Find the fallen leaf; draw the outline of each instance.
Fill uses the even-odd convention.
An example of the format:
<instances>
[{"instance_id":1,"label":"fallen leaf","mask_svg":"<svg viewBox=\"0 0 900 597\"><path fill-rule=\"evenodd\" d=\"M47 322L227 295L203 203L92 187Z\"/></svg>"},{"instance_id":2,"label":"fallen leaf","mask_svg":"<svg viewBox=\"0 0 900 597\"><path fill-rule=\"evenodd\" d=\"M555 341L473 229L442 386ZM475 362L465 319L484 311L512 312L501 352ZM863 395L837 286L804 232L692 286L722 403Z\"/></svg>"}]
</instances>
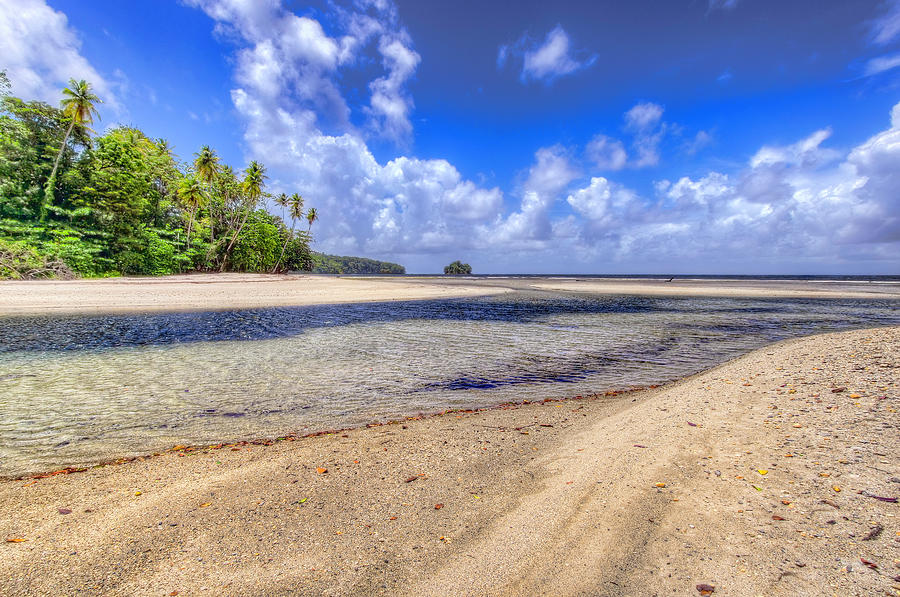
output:
<instances>
[{"instance_id":1,"label":"fallen leaf","mask_svg":"<svg viewBox=\"0 0 900 597\"><path fill-rule=\"evenodd\" d=\"M205 503L203 503L198 507L203 508L210 506L212 504L209 502Z\"/></svg>"},{"instance_id":2,"label":"fallen leaf","mask_svg":"<svg viewBox=\"0 0 900 597\"><path fill-rule=\"evenodd\" d=\"M435 504L434 508L437 510L439 510L443 508L444 504L442 503L437 503L439 504Z\"/></svg>"},{"instance_id":3,"label":"fallen leaf","mask_svg":"<svg viewBox=\"0 0 900 597\"><path fill-rule=\"evenodd\" d=\"M760 492L764 490L760 487L753 485L751 485L754 489Z\"/></svg>"},{"instance_id":4,"label":"fallen leaf","mask_svg":"<svg viewBox=\"0 0 900 597\"><path fill-rule=\"evenodd\" d=\"M655 487L659 488L663 488L666 487L666 483L662 482L659 482L655 484Z\"/></svg>"},{"instance_id":5,"label":"fallen leaf","mask_svg":"<svg viewBox=\"0 0 900 597\"><path fill-rule=\"evenodd\" d=\"M62 508L58 509L59 514L64 515L71 514L72 512L72 510L67 508Z\"/></svg>"},{"instance_id":6,"label":"fallen leaf","mask_svg":"<svg viewBox=\"0 0 900 597\"><path fill-rule=\"evenodd\" d=\"M414 476L407 478L405 481L405 483L409 483L414 481L418 479L420 477L416 476Z\"/></svg>"},{"instance_id":7,"label":"fallen leaf","mask_svg":"<svg viewBox=\"0 0 900 597\"><path fill-rule=\"evenodd\" d=\"M835 388L830 391L833 393L840 393L845 391L846 389L846 387L838 387L840 388Z\"/></svg>"},{"instance_id":8,"label":"fallen leaf","mask_svg":"<svg viewBox=\"0 0 900 597\"><path fill-rule=\"evenodd\" d=\"M328 472L328 469L326 468L321 467L317 467L316 472L319 474L324 474Z\"/></svg>"},{"instance_id":9,"label":"fallen leaf","mask_svg":"<svg viewBox=\"0 0 900 597\"><path fill-rule=\"evenodd\" d=\"M137 491L133 494L136 496L138 496L142 495L142 492L141 491Z\"/></svg>"},{"instance_id":10,"label":"fallen leaf","mask_svg":"<svg viewBox=\"0 0 900 597\"><path fill-rule=\"evenodd\" d=\"M870 561L863 558L860 558L861 563L872 569L876 569L879 567L875 563Z\"/></svg>"},{"instance_id":11,"label":"fallen leaf","mask_svg":"<svg viewBox=\"0 0 900 597\"><path fill-rule=\"evenodd\" d=\"M696 589L701 595L706 596L711 595L715 590L714 586L707 584L704 583L696 585Z\"/></svg>"},{"instance_id":12,"label":"fallen leaf","mask_svg":"<svg viewBox=\"0 0 900 597\"><path fill-rule=\"evenodd\" d=\"M768 472L768 470L766 469L757 469L757 472L761 475L766 475Z\"/></svg>"},{"instance_id":13,"label":"fallen leaf","mask_svg":"<svg viewBox=\"0 0 900 597\"><path fill-rule=\"evenodd\" d=\"M791 503L791 501L787 500L781 500L781 503L784 505L790 505Z\"/></svg>"},{"instance_id":14,"label":"fallen leaf","mask_svg":"<svg viewBox=\"0 0 900 597\"><path fill-rule=\"evenodd\" d=\"M180 592L176 590L169 593L169 595L170 597L174 597L178 595L179 593Z\"/></svg>"},{"instance_id":15,"label":"fallen leaf","mask_svg":"<svg viewBox=\"0 0 900 597\"><path fill-rule=\"evenodd\" d=\"M392 521L394 520L397 520L398 517L394 516L392 516L388 519Z\"/></svg>"},{"instance_id":16,"label":"fallen leaf","mask_svg":"<svg viewBox=\"0 0 900 597\"><path fill-rule=\"evenodd\" d=\"M802 428L802 425L799 423L794 423L793 426L795 428Z\"/></svg>"},{"instance_id":17,"label":"fallen leaf","mask_svg":"<svg viewBox=\"0 0 900 597\"><path fill-rule=\"evenodd\" d=\"M841 488L839 486L835 485L831 488L836 492L840 492L841 490Z\"/></svg>"},{"instance_id":18,"label":"fallen leaf","mask_svg":"<svg viewBox=\"0 0 900 597\"><path fill-rule=\"evenodd\" d=\"M20 537L14 537L10 538L7 538L6 541L8 543L19 543L27 541L27 539Z\"/></svg>"},{"instance_id":19,"label":"fallen leaf","mask_svg":"<svg viewBox=\"0 0 900 597\"><path fill-rule=\"evenodd\" d=\"M778 515L773 515L772 518L773 520L778 521L783 521L786 519Z\"/></svg>"}]
</instances>

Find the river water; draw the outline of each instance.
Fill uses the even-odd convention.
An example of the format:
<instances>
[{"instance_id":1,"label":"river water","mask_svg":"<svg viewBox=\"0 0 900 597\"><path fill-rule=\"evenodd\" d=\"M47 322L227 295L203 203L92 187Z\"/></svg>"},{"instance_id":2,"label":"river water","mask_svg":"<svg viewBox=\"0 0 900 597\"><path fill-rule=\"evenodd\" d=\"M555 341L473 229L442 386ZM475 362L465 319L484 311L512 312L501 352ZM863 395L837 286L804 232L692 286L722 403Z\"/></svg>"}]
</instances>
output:
<instances>
[{"instance_id":1,"label":"river water","mask_svg":"<svg viewBox=\"0 0 900 597\"><path fill-rule=\"evenodd\" d=\"M665 382L691 374L777 340L814 333L900 323L898 301L626 297L520 291L490 298L139 315L8 317L0 319L0 477L81 465L160 450L179 444L202 444L301 433L454 408L486 406L507 401L570 396Z\"/></svg>"}]
</instances>

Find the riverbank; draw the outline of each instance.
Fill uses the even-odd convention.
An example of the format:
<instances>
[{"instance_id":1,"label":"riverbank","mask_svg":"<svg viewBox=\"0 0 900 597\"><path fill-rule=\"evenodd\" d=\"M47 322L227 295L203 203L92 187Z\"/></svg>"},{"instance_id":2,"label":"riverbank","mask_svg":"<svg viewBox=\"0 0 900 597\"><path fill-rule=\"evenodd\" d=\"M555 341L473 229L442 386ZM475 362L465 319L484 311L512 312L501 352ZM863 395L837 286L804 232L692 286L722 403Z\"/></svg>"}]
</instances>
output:
<instances>
[{"instance_id":1,"label":"riverbank","mask_svg":"<svg viewBox=\"0 0 900 597\"><path fill-rule=\"evenodd\" d=\"M14 595L85 592L89 594L473 594L697 594L697 584L714 585L716 595L795 594L871 594L896 590L899 505L889 500L900 495L900 443L896 431L900 401L900 327L815 336L773 345L667 387L616 397L552 402L438 417L279 443L171 453L149 459L50 478L0 482L0 550L0 593Z\"/></svg>"}]
</instances>

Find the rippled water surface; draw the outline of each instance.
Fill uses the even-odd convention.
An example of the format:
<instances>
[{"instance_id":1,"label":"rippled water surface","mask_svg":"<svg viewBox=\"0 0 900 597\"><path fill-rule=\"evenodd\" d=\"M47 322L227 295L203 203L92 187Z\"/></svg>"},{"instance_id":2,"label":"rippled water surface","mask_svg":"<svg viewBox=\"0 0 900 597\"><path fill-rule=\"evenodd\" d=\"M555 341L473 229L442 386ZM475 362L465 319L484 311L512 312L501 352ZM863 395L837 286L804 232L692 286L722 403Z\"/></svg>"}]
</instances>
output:
<instances>
[{"instance_id":1,"label":"rippled water surface","mask_svg":"<svg viewBox=\"0 0 900 597\"><path fill-rule=\"evenodd\" d=\"M567 396L668 381L706 368L773 341L811 333L900 323L896 301L672 298L619 297L522 292L490 298L172 314L0 318L0 475L13 475L149 452L179 444L209 443L355 425L380 419L458 407L484 406L505 401Z\"/></svg>"}]
</instances>

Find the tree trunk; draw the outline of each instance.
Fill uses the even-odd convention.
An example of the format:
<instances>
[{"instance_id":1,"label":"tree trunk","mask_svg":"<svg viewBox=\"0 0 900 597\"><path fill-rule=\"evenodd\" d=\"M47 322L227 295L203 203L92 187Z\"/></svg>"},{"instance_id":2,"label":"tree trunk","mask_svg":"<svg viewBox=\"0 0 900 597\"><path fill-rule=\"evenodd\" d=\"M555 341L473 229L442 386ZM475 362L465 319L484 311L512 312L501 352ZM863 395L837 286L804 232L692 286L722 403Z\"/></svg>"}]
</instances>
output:
<instances>
[{"instance_id":1,"label":"tree trunk","mask_svg":"<svg viewBox=\"0 0 900 597\"><path fill-rule=\"evenodd\" d=\"M75 119L73 118L71 123L65 134L62 144L56 158L49 178L45 190L45 196L41 205L40 220L42 223L46 218L47 207L54 201L54 190L57 170L62 156L67 145L67 141L75 125Z\"/></svg>"},{"instance_id":2,"label":"tree trunk","mask_svg":"<svg viewBox=\"0 0 900 597\"><path fill-rule=\"evenodd\" d=\"M225 252L223 256L223 260L220 268L220 272L223 272L226 266L228 257L238 237L250 214L250 210L248 210L228 245Z\"/></svg>"},{"instance_id":3,"label":"tree trunk","mask_svg":"<svg viewBox=\"0 0 900 597\"><path fill-rule=\"evenodd\" d=\"M292 223L291 232L284 244L280 255L273 268L272 273L276 273L277 268L283 257L286 249L287 245L293 237L294 229L293 221Z\"/></svg>"}]
</instances>

